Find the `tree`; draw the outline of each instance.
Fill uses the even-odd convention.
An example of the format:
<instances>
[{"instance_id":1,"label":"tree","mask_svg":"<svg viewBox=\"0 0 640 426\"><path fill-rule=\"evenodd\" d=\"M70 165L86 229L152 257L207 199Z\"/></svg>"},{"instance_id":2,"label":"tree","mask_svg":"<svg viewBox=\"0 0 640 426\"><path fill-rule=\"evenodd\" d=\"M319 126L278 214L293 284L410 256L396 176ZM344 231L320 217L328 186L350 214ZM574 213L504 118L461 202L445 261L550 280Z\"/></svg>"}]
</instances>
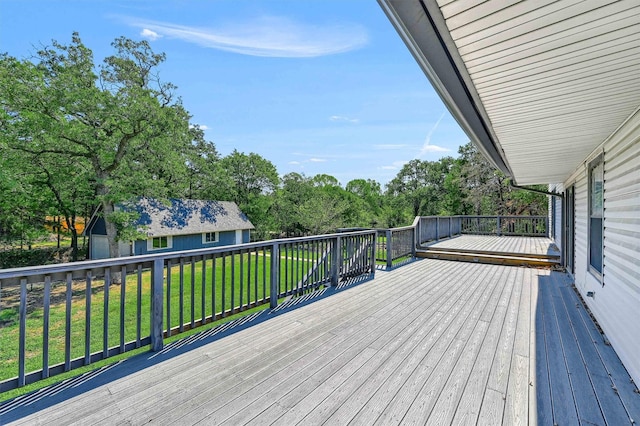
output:
<instances>
[{"instance_id":1,"label":"tree","mask_svg":"<svg viewBox=\"0 0 640 426\"><path fill-rule=\"evenodd\" d=\"M36 63L18 60L5 55L0 58L0 101L3 127L11 128L7 146L40 165L64 165L67 169L50 170L52 175L71 176L68 167L82 171L82 175L90 184L105 217L110 256L118 256L118 234L126 225L114 211L117 204L139 196L164 197L170 195L173 182L186 173L186 157L189 152L193 134L190 130L188 113L174 96L175 85L159 81L157 68L165 59L165 54L155 54L146 41L137 42L121 37L112 42L116 54L106 58L96 71L91 50L84 46L78 34L74 32L70 45L64 45L53 40L52 46L42 48L35 57ZM64 179L56 179L52 184L64 183Z\"/></svg>"},{"instance_id":2,"label":"tree","mask_svg":"<svg viewBox=\"0 0 640 426\"><path fill-rule=\"evenodd\" d=\"M387 194L403 202L400 203L410 209L412 217L423 215L437 215L443 210L440 204L445 192L445 179L454 161L452 157L446 157L438 161L430 162L431 161L412 160L405 164L395 178L390 181L387 185Z\"/></svg>"},{"instance_id":3,"label":"tree","mask_svg":"<svg viewBox=\"0 0 640 426\"><path fill-rule=\"evenodd\" d=\"M352 194L357 200L361 201L361 205L359 206L361 226L370 227L375 227L384 226L384 222L385 200L383 196L380 183L371 179L354 179L347 183L345 189L348 193Z\"/></svg>"},{"instance_id":4,"label":"tree","mask_svg":"<svg viewBox=\"0 0 640 426\"><path fill-rule=\"evenodd\" d=\"M540 215L545 215L547 210L547 199L545 195L511 188L509 178L500 171L496 169L481 155L473 144L470 142L459 148L460 174L466 194L466 199L474 214L481 215L519 215L523 214ZM540 190L547 190L543 184L533 188Z\"/></svg>"},{"instance_id":5,"label":"tree","mask_svg":"<svg viewBox=\"0 0 640 426\"><path fill-rule=\"evenodd\" d=\"M281 186L276 192L272 212L275 222L275 228L287 236L298 236L303 235L309 231L305 228L303 215L299 207L313 196L314 189L309 178L302 174L293 172L287 174L282 177Z\"/></svg>"},{"instance_id":6,"label":"tree","mask_svg":"<svg viewBox=\"0 0 640 426\"><path fill-rule=\"evenodd\" d=\"M225 176L226 187L224 188L227 194L223 194L218 198L234 201L253 223L260 238L265 237L272 230L273 218L270 212L273 201L272 195L279 184L279 178L277 170L273 164L256 153L244 154L235 150L220 161L220 170Z\"/></svg>"}]
</instances>

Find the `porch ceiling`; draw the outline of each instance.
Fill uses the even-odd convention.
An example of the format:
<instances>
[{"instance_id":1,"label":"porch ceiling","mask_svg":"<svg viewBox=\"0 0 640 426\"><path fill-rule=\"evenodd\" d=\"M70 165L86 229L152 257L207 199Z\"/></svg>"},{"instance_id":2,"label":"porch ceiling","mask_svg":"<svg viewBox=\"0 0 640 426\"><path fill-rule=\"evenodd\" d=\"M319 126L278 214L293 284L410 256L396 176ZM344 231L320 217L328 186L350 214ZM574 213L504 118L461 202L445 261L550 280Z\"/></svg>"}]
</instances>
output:
<instances>
[{"instance_id":1,"label":"porch ceiling","mask_svg":"<svg viewBox=\"0 0 640 426\"><path fill-rule=\"evenodd\" d=\"M620 1L588 1L566 0L558 2L549 0L524 1L428 0L379 0L381 5L455 117L472 140L485 152L493 147L507 167L500 167L522 184L562 182L589 154L618 128L640 105L640 4L636 0ZM452 83L443 75L447 72L454 73L466 93L460 97ZM483 126L470 126L469 106ZM442 51L439 56L433 45L435 36ZM449 72L441 65L446 56Z\"/></svg>"}]
</instances>

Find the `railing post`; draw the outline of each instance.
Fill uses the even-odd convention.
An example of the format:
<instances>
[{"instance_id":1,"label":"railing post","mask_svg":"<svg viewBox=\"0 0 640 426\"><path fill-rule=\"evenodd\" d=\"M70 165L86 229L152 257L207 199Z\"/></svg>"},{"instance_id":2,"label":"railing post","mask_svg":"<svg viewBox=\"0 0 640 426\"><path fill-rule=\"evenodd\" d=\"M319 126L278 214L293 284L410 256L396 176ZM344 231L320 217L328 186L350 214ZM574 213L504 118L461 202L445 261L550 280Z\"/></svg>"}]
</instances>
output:
<instances>
[{"instance_id":1,"label":"railing post","mask_svg":"<svg viewBox=\"0 0 640 426\"><path fill-rule=\"evenodd\" d=\"M440 217L436 216L435 237L435 240L436 242L440 240L439 229L439 218Z\"/></svg>"},{"instance_id":2,"label":"railing post","mask_svg":"<svg viewBox=\"0 0 640 426\"><path fill-rule=\"evenodd\" d=\"M550 235L549 220L549 218L548 217L544 217L544 223L545 229L544 233L547 235Z\"/></svg>"},{"instance_id":3,"label":"railing post","mask_svg":"<svg viewBox=\"0 0 640 426\"><path fill-rule=\"evenodd\" d=\"M501 236L501 217L499 214L497 217L497 236Z\"/></svg>"},{"instance_id":4,"label":"railing post","mask_svg":"<svg viewBox=\"0 0 640 426\"><path fill-rule=\"evenodd\" d=\"M452 218L450 215L448 218L448 235L450 239L452 236Z\"/></svg>"},{"instance_id":5,"label":"railing post","mask_svg":"<svg viewBox=\"0 0 640 426\"><path fill-rule=\"evenodd\" d=\"M393 256L392 249L392 231L393 230L390 229L386 230L386 265L387 269L391 269L392 267Z\"/></svg>"},{"instance_id":6,"label":"railing post","mask_svg":"<svg viewBox=\"0 0 640 426\"><path fill-rule=\"evenodd\" d=\"M411 243L412 251L412 258L414 258L416 257L417 237L417 228L416 226L413 230L412 235L412 245Z\"/></svg>"},{"instance_id":7,"label":"railing post","mask_svg":"<svg viewBox=\"0 0 640 426\"><path fill-rule=\"evenodd\" d=\"M151 310L151 333L150 337L151 341L151 351L159 351L163 349L163 295L164 273L164 259L160 258L153 261L152 279Z\"/></svg>"},{"instance_id":8,"label":"railing post","mask_svg":"<svg viewBox=\"0 0 640 426\"><path fill-rule=\"evenodd\" d=\"M377 231L373 234L372 239L372 246L370 258L370 268L371 268L370 272L372 277L375 275L376 265L377 253Z\"/></svg>"},{"instance_id":9,"label":"railing post","mask_svg":"<svg viewBox=\"0 0 640 426\"><path fill-rule=\"evenodd\" d=\"M341 237L337 236L332 242L331 275L331 287L337 287L339 280L340 268L340 264L342 259L341 250Z\"/></svg>"},{"instance_id":10,"label":"railing post","mask_svg":"<svg viewBox=\"0 0 640 426\"><path fill-rule=\"evenodd\" d=\"M271 278L270 289L270 308L272 309L276 308L278 303L279 283L279 246L277 242L272 245L271 256L271 261L270 265L271 269L270 274Z\"/></svg>"}]
</instances>

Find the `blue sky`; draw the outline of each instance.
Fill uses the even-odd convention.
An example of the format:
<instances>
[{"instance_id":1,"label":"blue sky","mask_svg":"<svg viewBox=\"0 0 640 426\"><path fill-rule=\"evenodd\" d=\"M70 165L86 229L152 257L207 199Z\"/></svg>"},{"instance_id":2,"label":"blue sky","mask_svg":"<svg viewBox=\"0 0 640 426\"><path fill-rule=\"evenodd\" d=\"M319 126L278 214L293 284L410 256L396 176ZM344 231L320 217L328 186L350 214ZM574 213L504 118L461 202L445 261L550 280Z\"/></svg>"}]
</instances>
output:
<instances>
[{"instance_id":1,"label":"blue sky","mask_svg":"<svg viewBox=\"0 0 640 426\"><path fill-rule=\"evenodd\" d=\"M96 62L113 53L110 43L118 36L148 40L156 52L166 52L167 59L160 69L162 79L176 85L185 106L193 116L192 121L206 129L206 136L224 156L235 149L241 152L254 152L270 160L281 174L299 172L311 176L322 173L335 176L343 185L355 178L374 179L384 184L395 176L404 163L412 159L435 160L447 155L457 156L457 148L469 140L450 115L375 0L296 0L284 1L216 0L144 1L0 0L0 51L19 58L27 58L41 45L54 39L67 44L73 31L78 31L84 44L93 50Z\"/></svg>"}]
</instances>

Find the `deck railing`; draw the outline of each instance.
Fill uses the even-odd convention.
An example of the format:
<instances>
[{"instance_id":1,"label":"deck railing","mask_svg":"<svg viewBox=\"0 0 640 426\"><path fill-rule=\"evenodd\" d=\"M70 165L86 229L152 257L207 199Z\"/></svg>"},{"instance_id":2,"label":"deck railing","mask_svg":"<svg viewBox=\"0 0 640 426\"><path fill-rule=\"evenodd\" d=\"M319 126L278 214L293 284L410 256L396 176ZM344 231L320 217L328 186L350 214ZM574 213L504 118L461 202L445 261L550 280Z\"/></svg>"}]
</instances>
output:
<instances>
[{"instance_id":1,"label":"deck railing","mask_svg":"<svg viewBox=\"0 0 640 426\"><path fill-rule=\"evenodd\" d=\"M376 229L376 260L381 268L390 269L397 265L399 260L407 259L415 256L416 249L425 245L464 234L507 236L538 236L543 237L548 235L548 218L544 216L421 216L416 218L411 226L385 229ZM361 231L368 228L341 228L338 232L346 232Z\"/></svg>"},{"instance_id":2,"label":"deck railing","mask_svg":"<svg viewBox=\"0 0 640 426\"><path fill-rule=\"evenodd\" d=\"M468 234L491 235L532 236L548 236L548 217L544 216L461 216L462 224L462 233Z\"/></svg>"},{"instance_id":3,"label":"deck railing","mask_svg":"<svg viewBox=\"0 0 640 426\"><path fill-rule=\"evenodd\" d=\"M277 240L207 249L4 270L0 270L0 314L2 333L10 333L13 344L0 347L0 392L16 388L147 345L154 351L161 350L166 337L266 304L275 309L281 298L299 295L329 286L337 286L340 281L365 274L373 274L375 269L375 231L360 231L320 236Z\"/></svg>"},{"instance_id":4,"label":"deck railing","mask_svg":"<svg viewBox=\"0 0 640 426\"><path fill-rule=\"evenodd\" d=\"M535 236L544 237L548 235L548 218L544 216L428 216L417 218L413 225L417 227L418 240L420 244L437 241L459 235L464 234L507 236Z\"/></svg>"}]
</instances>

